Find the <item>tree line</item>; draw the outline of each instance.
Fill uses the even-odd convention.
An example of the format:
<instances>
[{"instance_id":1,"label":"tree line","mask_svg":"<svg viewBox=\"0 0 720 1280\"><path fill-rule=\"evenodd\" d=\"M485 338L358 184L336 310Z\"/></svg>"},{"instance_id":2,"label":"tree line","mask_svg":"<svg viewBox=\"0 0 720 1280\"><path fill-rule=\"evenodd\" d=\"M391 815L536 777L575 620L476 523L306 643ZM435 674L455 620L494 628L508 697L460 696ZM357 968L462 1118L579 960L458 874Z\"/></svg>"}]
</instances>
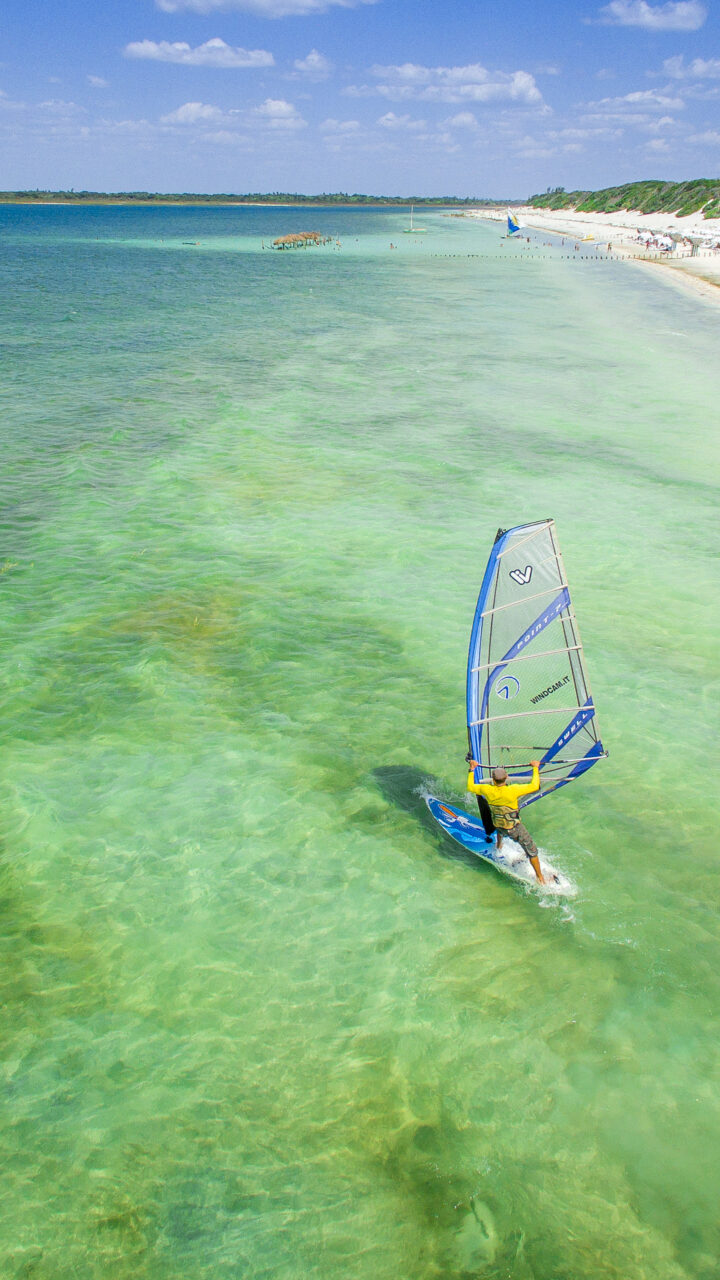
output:
<instances>
[{"instance_id":1,"label":"tree line","mask_svg":"<svg viewBox=\"0 0 720 1280\"><path fill-rule=\"evenodd\" d=\"M406 206L411 203L421 206L502 206L509 201L476 197L440 196L383 196L354 193L325 193L313 195L277 192L267 193L167 193L134 191L130 192L106 192L66 190L54 191L33 189L0 192L0 203L114 203L147 205L188 204L235 204L331 206L342 205Z\"/></svg>"}]
</instances>

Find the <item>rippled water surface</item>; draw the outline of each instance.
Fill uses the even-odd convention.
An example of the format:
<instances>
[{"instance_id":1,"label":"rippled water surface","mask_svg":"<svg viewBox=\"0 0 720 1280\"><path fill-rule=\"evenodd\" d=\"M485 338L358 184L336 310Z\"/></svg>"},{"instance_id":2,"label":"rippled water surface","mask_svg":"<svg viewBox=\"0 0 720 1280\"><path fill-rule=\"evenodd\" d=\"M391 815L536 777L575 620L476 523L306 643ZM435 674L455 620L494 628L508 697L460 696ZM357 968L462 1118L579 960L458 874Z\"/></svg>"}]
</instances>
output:
<instances>
[{"instance_id":1,"label":"rippled water surface","mask_svg":"<svg viewBox=\"0 0 720 1280\"><path fill-rule=\"evenodd\" d=\"M4 208L1 212L2 773L0 781L3 1117L2 1275L40 1280L469 1280L714 1280L719 1271L717 816L713 793L718 681L715 641L720 312L631 265L592 259L597 250L501 241L498 228L423 212L424 237L404 236L402 211ZM580 887L574 902L546 901L455 852L427 818L422 789L463 796L464 662L476 595L496 528L550 515L556 518L610 760L527 814L536 840ZM306 228L334 237L325 247L277 254L266 249L275 236Z\"/></svg>"}]
</instances>

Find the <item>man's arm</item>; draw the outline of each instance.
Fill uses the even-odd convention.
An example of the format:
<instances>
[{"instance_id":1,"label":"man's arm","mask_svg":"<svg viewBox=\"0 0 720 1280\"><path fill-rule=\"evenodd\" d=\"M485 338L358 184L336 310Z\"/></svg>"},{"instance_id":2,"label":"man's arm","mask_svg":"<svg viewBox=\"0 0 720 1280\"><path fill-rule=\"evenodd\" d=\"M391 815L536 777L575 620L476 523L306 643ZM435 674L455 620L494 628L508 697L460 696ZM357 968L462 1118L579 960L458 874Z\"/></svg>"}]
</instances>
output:
<instances>
[{"instance_id":1,"label":"man's arm","mask_svg":"<svg viewBox=\"0 0 720 1280\"><path fill-rule=\"evenodd\" d=\"M474 780L474 769L481 766L468 754L466 758L470 768L467 783L467 790L475 794L483 795L486 788L491 784L486 782L476 783Z\"/></svg>"},{"instance_id":2,"label":"man's arm","mask_svg":"<svg viewBox=\"0 0 720 1280\"><path fill-rule=\"evenodd\" d=\"M530 783L521 785L515 785L516 794L519 796L527 795L540 790L541 785L539 767L539 761L530 761L533 768L533 774Z\"/></svg>"}]
</instances>

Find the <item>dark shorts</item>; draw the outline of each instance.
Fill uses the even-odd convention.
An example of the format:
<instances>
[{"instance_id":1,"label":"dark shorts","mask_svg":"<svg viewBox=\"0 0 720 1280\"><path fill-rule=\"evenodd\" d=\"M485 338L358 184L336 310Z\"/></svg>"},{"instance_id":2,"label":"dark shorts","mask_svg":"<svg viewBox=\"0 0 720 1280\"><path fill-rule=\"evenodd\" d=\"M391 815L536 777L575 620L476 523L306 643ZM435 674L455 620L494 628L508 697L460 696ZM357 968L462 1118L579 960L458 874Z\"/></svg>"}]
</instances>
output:
<instances>
[{"instance_id":1,"label":"dark shorts","mask_svg":"<svg viewBox=\"0 0 720 1280\"><path fill-rule=\"evenodd\" d=\"M523 850L528 857L536 857L538 853L536 846L524 824L519 821L511 828L504 830L498 829L499 834L508 837L520 845Z\"/></svg>"}]
</instances>

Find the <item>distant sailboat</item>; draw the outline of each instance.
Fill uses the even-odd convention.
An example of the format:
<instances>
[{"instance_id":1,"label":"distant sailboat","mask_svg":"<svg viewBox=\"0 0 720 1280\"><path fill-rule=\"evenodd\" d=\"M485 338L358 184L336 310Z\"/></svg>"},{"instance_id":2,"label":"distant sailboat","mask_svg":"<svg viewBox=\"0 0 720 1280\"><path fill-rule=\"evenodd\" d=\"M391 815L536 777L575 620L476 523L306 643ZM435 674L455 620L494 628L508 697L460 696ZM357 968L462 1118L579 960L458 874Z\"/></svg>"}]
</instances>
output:
<instances>
[{"instance_id":1,"label":"distant sailboat","mask_svg":"<svg viewBox=\"0 0 720 1280\"><path fill-rule=\"evenodd\" d=\"M410 226L404 229L404 234L421 234L426 232L426 228L414 226L413 217L414 205L411 205L410 212Z\"/></svg>"},{"instance_id":2,"label":"distant sailboat","mask_svg":"<svg viewBox=\"0 0 720 1280\"><path fill-rule=\"evenodd\" d=\"M520 224L514 218L509 209L507 211L507 236L510 237L521 232Z\"/></svg>"}]
</instances>

